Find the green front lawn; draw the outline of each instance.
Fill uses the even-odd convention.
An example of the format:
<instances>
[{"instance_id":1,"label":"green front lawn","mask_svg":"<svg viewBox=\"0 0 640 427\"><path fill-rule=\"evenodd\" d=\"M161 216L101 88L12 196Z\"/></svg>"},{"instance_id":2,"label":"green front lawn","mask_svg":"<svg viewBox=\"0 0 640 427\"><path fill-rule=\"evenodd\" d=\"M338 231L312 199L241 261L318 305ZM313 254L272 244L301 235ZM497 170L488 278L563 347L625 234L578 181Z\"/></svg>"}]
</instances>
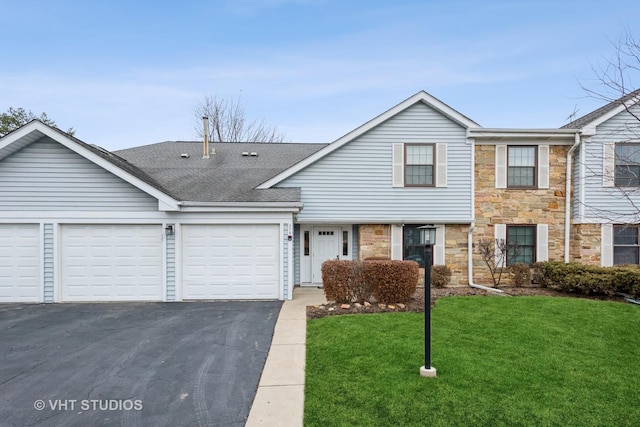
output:
<instances>
[{"instance_id":1,"label":"green front lawn","mask_svg":"<svg viewBox=\"0 0 640 427\"><path fill-rule=\"evenodd\" d=\"M432 363L438 374L438 378L421 378L418 370L423 363L423 315L418 313L397 313L327 317L308 321L305 399L305 426L477 426L559 425L566 426L635 426L640 424L640 307L628 304L568 298L532 297L454 297L439 299L433 311Z\"/></svg>"}]
</instances>

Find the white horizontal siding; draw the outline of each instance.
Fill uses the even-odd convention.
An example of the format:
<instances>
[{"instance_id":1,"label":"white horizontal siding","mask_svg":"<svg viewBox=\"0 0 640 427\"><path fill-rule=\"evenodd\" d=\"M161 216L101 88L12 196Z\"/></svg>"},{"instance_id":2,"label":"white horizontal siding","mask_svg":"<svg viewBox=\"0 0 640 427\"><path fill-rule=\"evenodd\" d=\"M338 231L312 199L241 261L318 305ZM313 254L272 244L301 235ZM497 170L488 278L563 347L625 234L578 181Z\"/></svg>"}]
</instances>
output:
<instances>
[{"instance_id":1,"label":"white horizontal siding","mask_svg":"<svg viewBox=\"0 0 640 427\"><path fill-rule=\"evenodd\" d=\"M587 222L636 222L638 218L637 208L640 204L640 193L637 188L604 187L604 155L605 145L623 142L640 142L640 122L628 112L624 111L597 127L597 133L585 145L584 149L585 173L584 209ZM576 181L575 191L579 194L580 190L580 181ZM640 115L640 107L635 107L635 112ZM580 167L578 162L575 167Z\"/></svg>"},{"instance_id":2,"label":"white horizontal siding","mask_svg":"<svg viewBox=\"0 0 640 427\"><path fill-rule=\"evenodd\" d=\"M465 129L424 104L418 103L280 183L279 187L301 187L304 208L298 215L298 221L313 220L353 220L358 223L394 218L401 220L423 220L427 218L445 218L453 220L468 220L471 216L471 178L472 172L471 145L467 143ZM447 186L424 188L393 188L393 143L447 143Z\"/></svg>"},{"instance_id":3,"label":"white horizontal siding","mask_svg":"<svg viewBox=\"0 0 640 427\"><path fill-rule=\"evenodd\" d=\"M0 210L7 211L15 210L30 211L76 210L81 211L157 211L157 200L118 177L105 170L65 147L48 138L44 138L3 159L0 163Z\"/></svg>"}]
</instances>

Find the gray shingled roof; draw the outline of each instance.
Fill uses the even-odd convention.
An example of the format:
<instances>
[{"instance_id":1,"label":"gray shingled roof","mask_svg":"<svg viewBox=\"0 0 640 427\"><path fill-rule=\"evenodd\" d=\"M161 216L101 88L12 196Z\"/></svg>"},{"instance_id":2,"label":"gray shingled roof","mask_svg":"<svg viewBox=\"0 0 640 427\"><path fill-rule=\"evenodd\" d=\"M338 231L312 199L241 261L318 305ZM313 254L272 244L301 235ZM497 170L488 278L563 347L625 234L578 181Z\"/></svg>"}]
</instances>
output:
<instances>
[{"instance_id":1,"label":"gray shingled roof","mask_svg":"<svg viewBox=\"0 0 640 427\"><path fill-rule=\"evenodd\" d=\"M267 189L256 190L255 187L324 147L327 144L263 143L211 143L210 147L216 150L208 159L202 159L203 142L175 142L171 141L116 151L115 154L150 177L175 198L182 201L205 202L300 202L300 188ZM242 156L243 152L257 152L257 156ZM183 158L182 154L187 154L189 158Z\"/></svg>"},{"instance_id":2,"label":"gray shingled roof","mask_svg":"<svg viewBox=\"0 0 640 427\"><path fill-rule=\"evenodd\" d=\"M561 129L565 128L572 129L579 129L598 119L600 117L615 109L634 97L640 95L640 89L638 89L613 101L561 127Z\"/></svg>"}]
</instances>

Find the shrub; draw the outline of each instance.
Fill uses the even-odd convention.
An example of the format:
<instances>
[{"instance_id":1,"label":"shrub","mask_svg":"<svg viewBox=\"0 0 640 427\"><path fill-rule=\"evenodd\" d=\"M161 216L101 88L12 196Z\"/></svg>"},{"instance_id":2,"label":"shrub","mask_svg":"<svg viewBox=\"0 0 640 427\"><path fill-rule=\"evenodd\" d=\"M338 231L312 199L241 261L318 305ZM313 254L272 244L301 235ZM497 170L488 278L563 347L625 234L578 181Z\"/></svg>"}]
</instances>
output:
<instances>
[{"instance_id":1,"label":"shrub","mask_svg":"<svg viewBox=\"0 0 640 427\"><path fill-rule=\"evenodd\" d=\"M546 263L544 262L537 262L532 265L532 270L531 279L532 283L537 284L544 288L548 287L547 279L544 273L544 267Z\"/></svg>"},{"instance_id":2,"label":"shrub","mask_svg":"<svg viewBox=\"0 0 640 427\"><path fill-rule=\"evenodd\" d=\"M585 294L592 294L613 295L617 292L624 292L636 297L640 296L640 268L633 266L625 266L603 267L580 264L580 263L547 262L542 265L542 281L561 290L569 292L577 292Z\"/></svg>"},{"instance_id":3,"label":"shrub","mask_svg":"<svg viewBox=\"0 0 640 427\"><path fill-rule=\"evenodd\" d=\"M447 287L450 283L452 274L451 270L448 266L444 265L434 265L431 269L431 283L434 287L439 288Z\"/></svg>"},{"instance_id":4,"label":"shrub","mask_svg":"<svg viewBox=\"0 0 640 427\"><path fill-rule=\"evenodd\" d=\"M364 264L365 278L373 291L373 295L379 303L406 303L415 292L417 286L419 271L418 263L414 261L376 261L366 261Z\"/></svg>"},{"instance_id":5,"label":"shrub","mask_svg":"<svg viewBox=\"0 0 640 427\"><path fill-rule=\"evenodd\" d=\"M522 263L514 263L508 267L509 272L513 277L513 279L515 286L526 286L531 285L531 270L528 264Z\"/></svg>"},{"instance_id":6,"label":"shrub","mask_svg":"<svg viewBox=\"0 0 640 427\"><path fill-rule=\"evenodd\" d=\"M371 297L372 293L370 288L365 280L363 262L351 260L328 260L323 263L321 268L324 294L328 301L334 301L338 303L344 303L361 302L367 300Z\"/></svg>"}]
</instances>

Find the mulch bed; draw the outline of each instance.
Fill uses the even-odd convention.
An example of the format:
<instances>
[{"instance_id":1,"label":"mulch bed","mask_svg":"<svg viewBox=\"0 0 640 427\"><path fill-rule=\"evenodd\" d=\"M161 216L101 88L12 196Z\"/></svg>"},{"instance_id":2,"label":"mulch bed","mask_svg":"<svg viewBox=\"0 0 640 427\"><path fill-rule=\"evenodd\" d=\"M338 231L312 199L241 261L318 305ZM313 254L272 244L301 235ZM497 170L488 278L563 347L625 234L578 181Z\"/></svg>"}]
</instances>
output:
<instances>
[{"instance_id":1,"label":"mulch bed","mask_svg":"<svg viewBox=\"0 0 640 427\"><path fill-rule=\"evenodd\" d=\"M626 302L623 297L615 296L610 297L601 295L585 295L558 291L552 288L530 287L501 287L503 294L465 286L458 287L432 288L431 297L432 308L436 303L438 298L457 296L467 296L474 295L494 297L507 296L532 296L539 295L543 296L562 297L583 298L599 300L607 300L621 302ZM424 312L424 288L419 287L408 303L402 304L379 304L374 302L367 306L359 304L352 304L344 305L331 302L323 305L307 306L306 310L307 318L318 318L329 316L352 314L361 314L391 312Z\"/></svg>"}]
</instances>

